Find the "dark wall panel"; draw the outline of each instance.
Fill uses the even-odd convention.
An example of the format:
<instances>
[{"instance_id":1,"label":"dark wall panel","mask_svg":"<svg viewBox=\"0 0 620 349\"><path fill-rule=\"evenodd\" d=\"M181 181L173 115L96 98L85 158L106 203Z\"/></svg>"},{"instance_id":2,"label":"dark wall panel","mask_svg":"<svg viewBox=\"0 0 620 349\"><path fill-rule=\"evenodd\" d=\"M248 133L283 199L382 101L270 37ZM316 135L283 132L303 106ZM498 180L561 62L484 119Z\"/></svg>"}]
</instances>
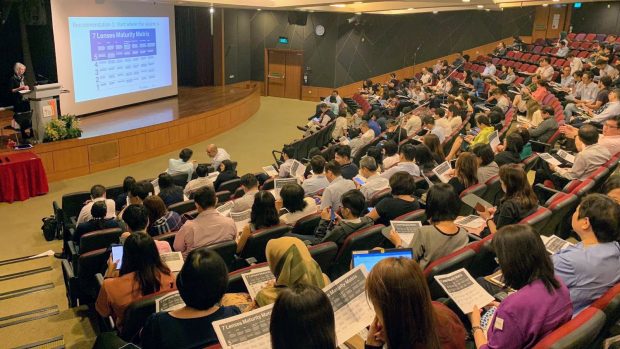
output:
<instances>
[{"instance_id":1,"label":"dark wall panel","mask_svg":"<svg viewBox=\"0 0 620 349\"><path fill-rule=\"evenodd\" d=\"M531 35L534 7L510 9L500 12L471 11L394 16L374 15L362 15L357 25L346 21L354 15L329 13L309 13L306 26L289 25L286 11L262 11L225 9L225 39L227 83L249 80L264 80L264 48L284 48L304 51L304 65L308 72L308 84L313 86L336 87L401 68L413 64L414 53L419 45L417 63L514 35ZM325 26L325 35L321 37L314 35L314 27L319 24ZM289 37L289 45L278 44L278 36Z\"/></svg>"},{"instance_id":2,"label":"dark wall panel","mask_svg":"<svg viewBox=\"0 0 620 349\"><path fill-rule=\"evenodd\" d=\"M578 33L582 32L587 33L614 34L620 33L620 2L599 2L597 3L583 3L581 8L577 9L573 8L572 12L571 23L573 27L573 32Z\"/></svg>"},{"instance_id":3,"label":"dark wall panel","mask_svg":"<svg viewBox=\"0 0 620 349\"><path fill-rule=\"evenodd\" d=\"M176 39L177 63L178 85L183 86L202 86L214 84L214 78L213 37L211 34L209 9L206 7L193 7L175 6L175 13Z\"/></svg>"}]
</instances>

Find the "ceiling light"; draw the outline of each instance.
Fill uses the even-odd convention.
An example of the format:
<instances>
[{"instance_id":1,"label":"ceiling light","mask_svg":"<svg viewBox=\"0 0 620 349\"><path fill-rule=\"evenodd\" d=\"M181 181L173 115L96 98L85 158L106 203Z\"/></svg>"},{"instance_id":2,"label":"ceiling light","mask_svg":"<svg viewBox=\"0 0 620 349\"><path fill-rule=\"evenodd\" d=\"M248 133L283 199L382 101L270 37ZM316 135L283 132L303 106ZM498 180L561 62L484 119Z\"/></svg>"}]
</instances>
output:
<instances>
[{"instance_id":1,"label":"ceiling light","mask_svg":"<svg viewBox=\"0 0 620 349\"><path fill-rule=\"evenodd\" d=\"M261 8L257 8L257 11L261 11L262 9Z\"/></svg>"},{"instance_id":2,"label":"ceiling light","mask_svg":"<svg viewBox=\"0 0 620 349\"><path fill-rule=\"evenodd\" d=\"M333 4L329 5L332 7L343 8L347 6L344 4Z\"/></svg>"},{"instance_id":3,"label":"ceiling light","mask_svg":"<svg viewBox=\"0 0 620 349\"><path fill-rule=\"evenodd\" d=\"M542 4L543 7L547 7L549 5L547 4Z\"/></svg>"},{"instance_id":4,"label":"ceiling light","mask_svg":"<svg viewBox=\"0 0 620 349\"><path fill-rule=\"evenodd\" d=\"M462 0L462 2L467 3L468 3L472 0Z\"/></svg>"},{"instance_id":5,"label":"ceiling light","mask_svg":"<svg viewBox=\"0 0 620 349\"><path fill-rule=\"evenodd\" d=\"M406 10L411 11L415 10L413 9L415 8L409 8Z\"/></svg>"},{"instance_id":6,"label":"ceiling light","mask_svg":"<svg viewBox=\"0 0 620 349\"><path fill-rule=\"evenodd\" d=\"M209 9L209 13L212 14L215 12L213 7L210 7Z\"/></svg>"},{"instance_id":7,"label":"ceiling light","mask_svg":"<svg viewBox=\"0 0 620 349\"><path fill-rule=\"evenodd\" d=\"M610 4L607 4L607 5L608 10L611 6Z\"/></svg>"},{"instance_id":8,"label":"ceiling light","mask_svg":"<svg viewBox=\"0 0 620 349\"><path fill-rule=\"evenodd\" d=\"M479 9L483 9L484 7L484 5L477 5L478 10Z\"/></svg>"},{"instance_id":9,"label":"ceiling light","mask_svg":"<svg viewBox=\"0 0 620 349\"><path fill-rule=\"evenodd\" d=\"M489 12L492 11L488 8L484 10L487 12Z\"/></svg>"},{"instance_id":10,"label":"ceiling light","mask_svg":"<svg viewBox=\"0 0 620 349\"><path fill-rule=\"evenodd\" d=\"M559 2L561 0L551 0L554 2Z\"/></svg>"},{"instance_id":11,"label":"ceiling light","mask_svg":"<svg viewBox=\"0 0 620 349\"><path fill-rule=\"evenodd\" d=\"M433 10L433 14L438 14L439 11L435 10L434 12Z\"/></svg>"},{"instance_id":12,"label":"ceiling light","mask_svg":"<svg viewBox=\"0 0 620 349\"><path fill-rule=\"evenodd\" d=\"M361 1L356 1L358 2L354 2L354 4L359 4L357 5L364 3Z\"/></svg>"},{"instance_id":13,"label":"ceiling light","mask_svg":"<svg viewBox=\"0 0 620 349\"><path fill-rule=\"evenodd\" d=\"M359 16L360 15L362 15L362 12L355 12L355 14Z\"/></svg>"}]
</instances>

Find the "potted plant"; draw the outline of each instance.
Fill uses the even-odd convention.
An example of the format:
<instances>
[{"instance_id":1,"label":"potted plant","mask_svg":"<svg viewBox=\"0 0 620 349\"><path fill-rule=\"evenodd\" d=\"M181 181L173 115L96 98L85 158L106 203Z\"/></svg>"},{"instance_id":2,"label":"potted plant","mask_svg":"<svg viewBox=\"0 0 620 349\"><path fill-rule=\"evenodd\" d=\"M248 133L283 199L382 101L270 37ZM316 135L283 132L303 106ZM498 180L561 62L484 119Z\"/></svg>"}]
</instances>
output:
<instances>
[{"instance_id":1,"label":"potted plant","mask_svg":"<svg viewBox=\"0 0 620 349\"><path fill-rule=\"evenodd\" d=\"M68 139L78 138L82 135L82 131L79 127L79 120L73 115L62 115L57 119L50 121L46 126L45 131L44 142L50 142Z\"/></svg>"}]
</instances>

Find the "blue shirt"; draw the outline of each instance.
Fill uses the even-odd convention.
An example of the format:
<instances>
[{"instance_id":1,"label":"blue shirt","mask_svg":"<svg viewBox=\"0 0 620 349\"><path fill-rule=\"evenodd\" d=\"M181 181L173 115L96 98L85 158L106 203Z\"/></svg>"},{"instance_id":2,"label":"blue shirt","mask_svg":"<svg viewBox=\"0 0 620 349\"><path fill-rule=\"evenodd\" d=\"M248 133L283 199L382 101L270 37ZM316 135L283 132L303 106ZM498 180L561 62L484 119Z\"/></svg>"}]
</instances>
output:
<instances>
[{"instance_id":1,"label":"blue shirt","mask_svg":"<svg viewBox=\"0 0 620 349\"><path fill-rule=\"evenodd\" d=\"M381 128L379 124L374 120L370 119L368 122L369 127L374 131L375 135L375 137L379 136L381 133Z\"/></svg>"},{"instance_id":2,"label":"blue shirt","mask_svg":"<svg viewBox=\"0 0 620 349\"><path fill-rule=\"evenodd\" d=\"M484 83L482 79L473 79L473 85L476 96L480 97L484 94L484 90L485 88Z\"/></svg>"},{"instance_id":3,"label":"blue shirt","mask_svg":"<svg viewBox=\"0 0 620 349\"><path fill-rule=\"evenodd\" d=\"M565 248L552 256L556 276L562 279L570 291L570 295L573 303L574 314L576 314L600 297L613 286L620 281L620 245L616 242L608 242L586 247L581 243Z\"/></svg>"}]
</instances>

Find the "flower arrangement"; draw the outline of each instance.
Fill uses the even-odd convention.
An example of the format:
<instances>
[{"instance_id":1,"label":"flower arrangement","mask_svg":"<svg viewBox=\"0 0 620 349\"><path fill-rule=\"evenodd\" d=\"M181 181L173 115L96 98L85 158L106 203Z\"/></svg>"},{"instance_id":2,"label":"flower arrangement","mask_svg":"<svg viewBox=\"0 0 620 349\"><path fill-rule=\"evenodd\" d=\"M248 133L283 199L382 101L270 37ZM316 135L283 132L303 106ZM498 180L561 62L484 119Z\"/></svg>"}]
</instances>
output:
<instances>
[{"instance_id":1,"label":"flower arrangement","mask_svg":"<svg viewBox=\"0 0 620 349\"><path fill-rule=\"evenodd\" d=\"M50 121L46 126L45 131L44 142L49 142L76 138L81 137L82 131L79 127L79 120L73 115L62 115L57 119Z\"/></svg>"}]
</instances>

